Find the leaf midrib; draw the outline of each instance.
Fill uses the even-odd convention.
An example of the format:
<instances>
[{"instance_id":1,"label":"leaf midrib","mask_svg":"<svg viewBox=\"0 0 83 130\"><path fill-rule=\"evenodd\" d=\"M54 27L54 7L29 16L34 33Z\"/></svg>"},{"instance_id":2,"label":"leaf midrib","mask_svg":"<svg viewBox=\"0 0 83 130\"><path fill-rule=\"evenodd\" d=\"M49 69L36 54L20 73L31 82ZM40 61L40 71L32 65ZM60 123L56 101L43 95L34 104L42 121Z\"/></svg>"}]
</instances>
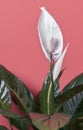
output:
<instances>
[{"instance_id":1,"label":"leaf midrib","mask_svg":"<svg viewBox=\"0 0 83 130\"><path fill-rule=\"evenodd\" d=\"M48 92L47 101L47 105L48 107L47 108L47 112L49 116L50 114L50 94L52 86L52 82L50 82L50 84Z\"/></svg>"},{"instance_id":2,"label":"leaf midrib","mask_svg":"<svg viewBox=\"0 0 83 130\"><path fill-rule=\"evenodd\" d=\"M29 117L29 113L27 112L27 108L26 107L23 103L22 100L20 100L19 96L15 93L11 87L6 83L7 87L12 91L10 92L14 92L13 93L18 99L20 103L21 105L22 103L22 107L23 106L25 110Z\"/></svg>"}]
</instances>

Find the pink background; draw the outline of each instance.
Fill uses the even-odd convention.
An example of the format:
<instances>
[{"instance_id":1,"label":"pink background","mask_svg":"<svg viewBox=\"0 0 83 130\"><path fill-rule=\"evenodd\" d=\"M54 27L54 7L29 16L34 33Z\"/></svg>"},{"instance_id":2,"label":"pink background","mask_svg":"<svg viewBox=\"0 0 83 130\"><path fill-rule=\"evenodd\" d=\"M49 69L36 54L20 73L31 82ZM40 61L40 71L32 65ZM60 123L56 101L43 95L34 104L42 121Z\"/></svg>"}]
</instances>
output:
<instances>
[{"instance_id":1,"label":"pink background","mask_svg":"<svg viewBox=\"0 0 83 130\"><path fill-rule=\"evenodd\" d=\"M61 89L63 88L66 83L67 83L74 77L83 71L83 0L29 0L0 0L0 64L2 64L21 79L35 95L39 92L42 86L43 81L47 72L48 72L49 68L49 63L45 57L42 51L39 40L37 29L38 21L40 14L41 10L40 9L41 6L45 6L47 10L51 13L58 23L62 31L64 39L64 48L68 42L70 42L70 46L64 59L63 66L63 68L66 68L63 75L61 79ZM1 120L0 121L2 124Z\"/></svg>"}]
</instances>

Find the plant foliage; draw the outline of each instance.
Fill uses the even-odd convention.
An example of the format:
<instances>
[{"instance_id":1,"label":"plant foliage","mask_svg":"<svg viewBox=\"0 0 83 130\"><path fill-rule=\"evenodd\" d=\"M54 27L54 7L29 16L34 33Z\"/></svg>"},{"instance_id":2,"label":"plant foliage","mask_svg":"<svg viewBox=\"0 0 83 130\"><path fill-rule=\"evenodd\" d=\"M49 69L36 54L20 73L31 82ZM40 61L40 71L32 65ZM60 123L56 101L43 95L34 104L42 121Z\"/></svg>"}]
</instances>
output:
<instances>
[{"instance_id":1,"label":"plant foliage","mask_svg":"<svg viewBox=\"0 0 83 130\"><path fill-rule=\"evenodd\" d=\"M53 82L53 86L52 84L50 72L47 75L43 85L42 89L40 93L37 97L35 101L35 99L32 95L32 94L24 84L13 74L4 67L1 64L0 66L0 114L1 114L8 119L11 127L9 128L12 130L14 125L18 130L27 130L30 128L27 126L31 125L32 126L34 130L40 129L41 130L59 130L74 130L76 127L77 125L80 129L81 130L83 127L83 73L80 74L64 87L64 88L60 93L59 86L59 82L60 74L58 77L55 82L54 80ZM16 113L13 113L11 108L12 106L12 100L22 112L23 114L20 115ZM0 129L2 130L6 130L8 129L4 126L0 126ZM37 99L39 100L39 104L37 103ZM41 109L39 109L37 111L37 107Z\"/></svg>"}]
</instances>

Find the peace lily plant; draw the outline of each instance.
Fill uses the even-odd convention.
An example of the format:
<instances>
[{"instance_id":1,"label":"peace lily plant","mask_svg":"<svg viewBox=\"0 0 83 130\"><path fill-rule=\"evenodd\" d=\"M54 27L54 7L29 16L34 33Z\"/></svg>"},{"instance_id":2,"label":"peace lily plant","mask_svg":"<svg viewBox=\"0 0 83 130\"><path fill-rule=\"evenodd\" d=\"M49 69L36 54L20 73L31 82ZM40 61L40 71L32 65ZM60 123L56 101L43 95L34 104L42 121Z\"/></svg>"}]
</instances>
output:
<instances>
[{"instance_id":1,"label":"peace lily plant","mask_svg":"<svg viewBox=\"0 0 83 130\"><path fill-rule=\"evenodd\" d=\"M66 47L63 52L63 38L62 33L57 23L54 19L48 12L45 8L46 7L42 7L41 10L42 11L39 19L38 26L38 32L41 45L41 46L46 57L49 61L50 65L50 69L46 77L41 90L37 96L36 99L33 95L21 80L20 80L13 74L3 66L1 64L0 67L0 114L1 114L6 118L7 118L10 124L10 128L9 130L14 130L13 126L14 126L19 130L30 130L31 128L34 130L83 130L83 73L80 74L67 84L62 91L58 90L60 89L59 80L64 70L61 70L62 63L65 55L69 45L68 43ZM12 102L14 102L18 108L22 111L22 114L18 114L13 112L12 109ZM2 125L0 126L0 130L7 130L9 129L7 127Z\"/></svg>"}]
</instances>

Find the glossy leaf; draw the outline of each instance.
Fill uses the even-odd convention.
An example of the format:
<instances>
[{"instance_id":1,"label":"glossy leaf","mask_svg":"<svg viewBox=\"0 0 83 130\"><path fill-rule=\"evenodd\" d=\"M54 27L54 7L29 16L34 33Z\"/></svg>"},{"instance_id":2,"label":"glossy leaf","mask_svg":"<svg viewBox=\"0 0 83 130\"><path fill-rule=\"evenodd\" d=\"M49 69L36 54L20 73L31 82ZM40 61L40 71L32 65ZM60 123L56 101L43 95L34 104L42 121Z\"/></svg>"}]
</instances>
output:
<instances>
[{"instance_id":1,"label":"glossy leaf","mask_svg":"<svg viewBox=\"0 0 83 130\"><path fill-rule=\"evenodd\" d=\"M83 91L83 74L81 74L75 78L64 88L62 92L58 93L60 94L55 98L55 106L57 110L59 107L60 107L70 99L77 94ZM66 98L65 99L65 97L66 97Z\"/></svg>"},{"instance_id":2,"label":"glossy leaf","mask_svg":"<svg viewBox=\"0 0 83 130\"><path fill-rule=\"evenodd\" d=\"M82 92L82 97L81 102L80 100L78 105L77 103L77 108L75 108L75 110L72 115L72 117L70 121L67 126L69 129L69 126L73 127L70 125L73 125L74 130L76 127L76 125L78 129L79 127L79 130L82 130L83 128L83 94Z\"/></svg>"},{"instance_id":3,"label":"glossy leaf","mask_svg":"<svg viewBox=\"0 0 83 130\"><path fill-rule=\"evenodd\" d=\"M65 68L61 70L59 75L58 78L60 79L63 73L66 68Z\"/></svg>"},{"instance_id":4,"label":"glossy leaf","mask_svg":"<svg viewBox=\"0 0 83 130\"><path fill-rule=\"evenodd\" d=\"M55 97L59 94L60 88L59 79L57 78L54 83L54 97Z\"/></svg>"},{"instance_id":5,"label":"glossy leaf","mask_svg":"<svg viewBox=\"0 0 83 130\"><path fill-rule=\"evenodd\" d=\"M51 75L50 77L50 73L49 71L48 75L47 75L43 85L42 89L40 93L40 108L42 113L45 114L51 115L54 111L54 86L52 86Z\"/></svg>"},{"instance_id":6,"label":"glossy leaf","mask_svg":"<svg viewBox=\"0 0 83 130\"><path fill-rule=\"evenodd\" d=\"M64 69L62 70L61 70L58 76L58 77L54 82L54 97L58 96L58 95L60 91L60 87L59 80L63 73L65 69Z\"/></svg>"},{"instance_id":7,"label":"glossy leaf","mask_svg":"<svg viewBox=\"0 0 83 130\"><path fill-rule=\"evenodd\" d=\"M56 113L51 116L46 115L44 114L34 113L30 113L31 118L34 125L40 130L56 130L66 124L70 117L69 115L64 114L60 113Z\"/></svg>"},{"instance_id":8,"label":"glossy leaf","mask_svg":"<svg viewBox=\"0 0 83 130\"><path fill-rule=\"evenodd\" d=\"M77 94L83 91L83 85L79 85L79 86L72 88L63 93L58 95L55 99L55 109L56 111L60 109L59 108L63 105L65 104L63 103L65 103L71 98Z\"/></svg>"},{"instance_id":9,"label":"glossy leaf","mask_svg":"<svg viewBox=\"0 0 83 130\"><path fill-rule=\"evenodd\" d=\"M72 115L70 120L66 126L59 130L79 130L77 129L82 130L83 130L83 99L80 101L79 102L81 103L77 104L77 109L76 107L73 113L70 114ZM61 110L65 113L66 112L69 112L66 108L66 111L65 110L65 109ZM72 102L71 101L71 103L72 103ZM70 105L71 105L71 104L70 103Z\"/></svg>"},{"instance_id":10,"label":"glossy leaf","mask_svg":"<svg viewBox=\"0 0 83 130\"><path fill-rule=\"evenodd\" d=\"M81 116L83 119L83 93L82 91L82 96L81 97L78 105L77 106L77 107L74 112L73 118L80 118L81 120Z\"/></svg>"},{"instance_id":11,"label":"glossy leaf","mask_svg":"<svg viewBox=\"0 0 83 130\"><path fill-rule=\"evenodd\" d=\"M74 120L69 124L64 127L63 127L58 130L83 130L83 120L76 119Z\"/></svg>"},{"instance_id":12,"label":"glossy leaf","mask_svg":"<svg viewBox=\"0 0 83 130\"><path fill-rule=\"evenodd\" d=\"M83 104L81 106L80 103L81 103L81 101L83 99L83 92L80 92L79 94L76 95L67 101L64 105L64 106L62 107L64 112L65 111L65 112L69 112L74 114L74 112L77 110L77 108L80 108L78 109L78 113L76 112L76 114L80 115L78 113L81 113L80 116L82 116L83 114L82 110L83 108L80 107L83 107ZM82 112L82 113L81 113Z\"/></svg>"},{"instance_id":13,"label":"glossy leaf","mask_svg":"<svg viewBox=\"0 0 83 130\"><path fill-rule=\"evenodd\" d=\"M10 130L4 126L1 125L0 128L0 130Z\"/></svg>"},{"instance_id":14,"label":"glossy leaf","mask_svg":"<svg viewBox=\"0 0 83 130\"><path fill-rule=\"evenodd\" d=\"M76 129L76 127L80 129L80 130L83 129L83 92L82 92L78 94L69 100L62 108L64 108L62 110L65 114L65 112L68 113L66 112L71 112L71 116L72 114L71 119L69 122L67 126L64 126L69 130L71 130L69 129L73 127L74 130Z\"/></svg>"},{"instance_id":15,"label":"glossy leaf","mask_svg":"<svg viewBox=\"0 0 83 130\"><path fill-rule=\"evenodd\" d=\"M0 81L0 109L3 109L5 111L10 111L11 109L11 100L10 91L7 87L7 85L1 78Z\"/></svg>"},{"instance_id":16,"label":"glossy leaf","mask_svg":"<svg viewBox=\"0 0 83 130\"><path fill-rule=\"evenodd\" d=\"M64 104L62 108L64 112L68 112L73 113L72 117L75 116L76 116L76 114L80 112L81 114L79 115L83 115L83 110L82 112L83 107L81 101L82 103L83 95L83 89L82 92L79 93L73 97L72 97ZM82 84L83 86L83 74L78 75L76 78L75 78L68 84L66 86L63 90L62 93L63 93L72 88L76 88L78 84L79 85ZM75 111L79 110L78 111L78 112Z\"/></svg>"},{"instance_id":17,"label":"glossy leaf","mask_svg":"<svg viewBox=\"0 0 83 130\"><path fill-rule=\"evenodd\" d=\"M72 116L70 121L67 126L64 127L63 130L67 129L68 130L78 130L75 128L79 128L80 130L83 129L83 124L82 126L83 122L83 118L82 121L80 118L80 120L77 118L83 117L83 92L82 92L78 93L78 94L71 98L62 106L61 111L65 113L71 113ZM77 87L77 85L83 84L83 73L79 75L75 78L68 84L66 86L63 90L62 93L67 92L67 90L68 90L72 88ZM81 126L80 124L81 121Z\"/></svg>"},{"instance_id":18,"label":"glossy leaf","mask_svg":"<svg viewBox=\"0 0 83 130\"><path fill-rule=\"evenodd\" d=\"M67 84L61 92L61 93L65 92L71 88L78 86L81 84L83 84L83 73L82 73L77 76L71 81Z\"/></svg>"},{"instance_id":19,"label":"glossy leaf","mask_svg":"<svg viewBox=\"0 0 83 130\"><path fill-rule=\"evenodd\" d=\"M34 102L34 101L33 97L31 93L28 89L24 84L24 83L21 82L15 75L10 72L4 67L1 65L0 66L0 77L5 83L5 85L6 83L8 88L11 92L13 101L18 105L20 109L24 111L24 112L28 114L28 112L32 110Z\"/></svg>"},{"instance_id":20,"label":"glossy leaf","mask_svg":"<svg viewBox=\"0 0 83 130\"><path fill-rule=\"evenodd\" d=\"M1 114L8 119L11 124L12 125L19 129L20 130L28 130L28 128L27 124L31 124L31 123L28 119L27 117L27 119L24 117L16 113L12 112L8 112L0 110L0 114Z\"/></svg>"},{"instance_id":21,"label":"glossy leaf","mask_svg":"<svg viewBox=\"0 0 83 130\"><path fill-rule=\"evenodd\" d=\"M48 106L50 106L49 110L50 108L50 113L51 115L54 111L54 105L55 105L54 101L54 97L56 97L59 93L60 88L59 85L59 80L64 70L62 70L59 75L57 79L53 82L52 93L51 92L50 94L49 101L50 99L49 103L50 103L47 107L48 99L47 101L48 96L49 88L51 80L50 73L49 71L45 79L42 90L38 96L37 99L38 101L40 96L40 108L42 112L42 113L47 114L48 114ZM39 107L39 102L38 105ZM51 95L52 94L52 97Z\"/></svg>"},{"instance_id":22,"label":"glossy leaf","mask_svg":"<svg viewBox=\"0 0 83 130\"><path fill-rule=\"evenodd\" d=\"M22 121L24 120L18 119L14 118L16 119L10 119L10 123L14 126L19 130L29 130L28 126L29 125L24 122Z\"/></svg>"}]
</instances>

